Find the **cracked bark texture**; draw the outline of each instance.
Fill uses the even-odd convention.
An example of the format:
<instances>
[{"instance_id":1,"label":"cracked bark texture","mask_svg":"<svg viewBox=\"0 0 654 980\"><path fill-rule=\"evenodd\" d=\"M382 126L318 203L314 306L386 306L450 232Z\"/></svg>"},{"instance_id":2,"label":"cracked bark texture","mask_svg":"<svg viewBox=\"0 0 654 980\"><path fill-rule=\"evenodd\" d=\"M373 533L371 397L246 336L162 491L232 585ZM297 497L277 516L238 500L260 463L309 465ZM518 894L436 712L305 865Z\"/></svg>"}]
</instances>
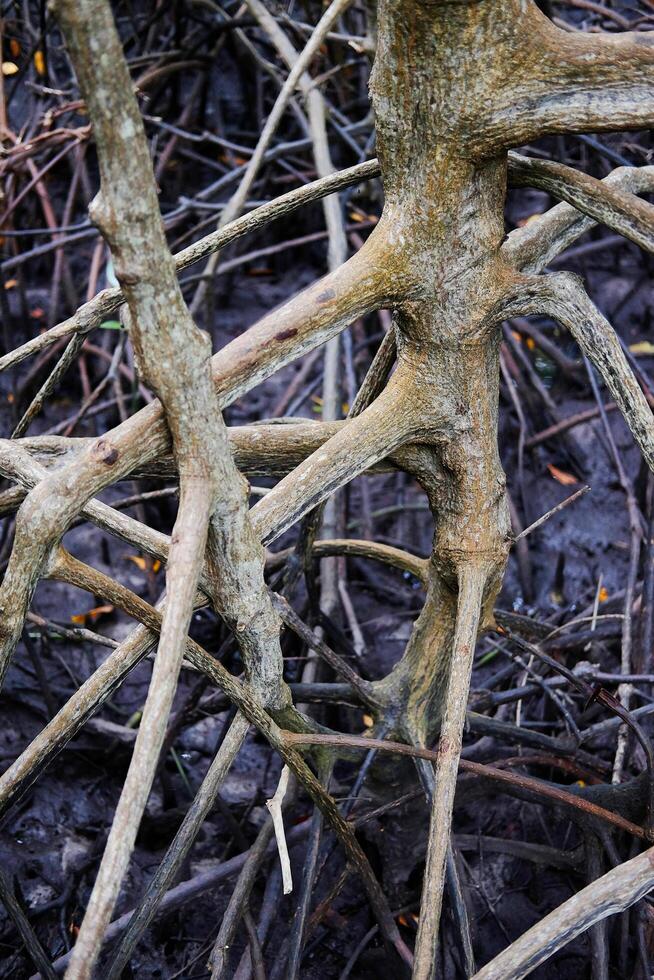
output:
<instances>
[{"instance_id":1,"label":"cracked bark texture","mask_svg":"<svg viewBox=\"0 0 654 980\"><path fill-rule=\"evenodd\" d=\"M524 159L508 151L544 134L638 128L654 123L654 47L652 34L574 35L558 29L528 0L380 0L377 11L378 42L371 87L385 202L381 220L361 251L211 357L207 342L190 317L175 278L179 269L288 209L286 204L228 226L173 259L166 246L145 138L108 5L104 0L58 0L55 4L94 126L103 180L95 216L111 247L121 288L94 300L39 344L91 329L98 316L126 300L130 333L142 376L160 399L97 440L29 439L0 442L0 472L19 485L0 498L0 509L18 509L15 544L0 593L2 672L10 662L38 577L50 575L105 595L141 623L0 780L0 808L6 808L160 637L151 708L146 710L124 796L67 977L90 977L140 819L183 654L213 679L276 749L326 816L364 882L385 939L405 961L411 960L365 857L334 802L282 731L308 725L291 704L282 676L278 615L263 584L263 547L349 481L373 467L401 467L416 477L424 489L436 523L431 557L425 562L370 542L315 542L316 554L357 553L412 570L425 586L426 600L402 657L389 675L369 688L377 732L425 748L441 733L437 762L431 776L432 820L413 976L424 980L433 976L453 798L475 639L494 622L493 609L511 545L509 512L497 441L500 323L511 315L549 315L569 330L610 389L650 467L654 470L653 416L611 329L574 276L541 274L548 261L598 220L651 251L654 208L634 196L654 187L653 167L617 172L600 182L562 166ZM253 426L227 431L219 411L281 367L335 337L358 316L391 305L396 365L387 381L390 341L374 400L343 423ZM79 514L167 561L169 594L158 610L62 551L60 538ZM91 498L106 486L138 471L180 475L180 510L171 540ZM208 600L232 628L244 652L245 684L233 679L185 636L193 606ZM505 238L504 205L508 179L545 189L566 203ZM285 477L249 513L241 469ZM346 184L330 182L296 197L307 201ZM40 348L25 346L3 359L9 365ZM378 166L372 161L356 174L371 176Z\"/></svg>"}]
</instances>

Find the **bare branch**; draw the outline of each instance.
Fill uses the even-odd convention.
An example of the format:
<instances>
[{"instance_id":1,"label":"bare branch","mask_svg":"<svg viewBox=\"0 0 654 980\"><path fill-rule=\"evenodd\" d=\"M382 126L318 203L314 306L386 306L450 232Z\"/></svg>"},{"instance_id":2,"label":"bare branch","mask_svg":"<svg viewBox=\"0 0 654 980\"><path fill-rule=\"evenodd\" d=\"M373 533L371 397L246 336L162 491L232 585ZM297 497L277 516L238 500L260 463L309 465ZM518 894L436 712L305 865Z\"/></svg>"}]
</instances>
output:
<instances>
[{"instance_id":1,"label":"bare branch","mask_svg":"<svg viewBox=\"0 0 654 980\"><path fill-rule=\"evenodd\" d=\"M654 847L613 869L587 886L540 921L474 975L473 980L519 980L529 974L574 938L607 917L627 909L654 888Z\"/></svg>"},{"instance_id":2,"label":"bare branch","mask_svg":"<svg viewBox=\"0 0 654 980\"><path fill-rule=\"evenodd\" d=\"M285 895L292 892L293 886L292 874L285 833L282 808L288 786L290 771L285 765L282 770L277 788L273 797L266 801L266 806L272 818L282 871L283 891Z\"/></svg>"}]
</instances>

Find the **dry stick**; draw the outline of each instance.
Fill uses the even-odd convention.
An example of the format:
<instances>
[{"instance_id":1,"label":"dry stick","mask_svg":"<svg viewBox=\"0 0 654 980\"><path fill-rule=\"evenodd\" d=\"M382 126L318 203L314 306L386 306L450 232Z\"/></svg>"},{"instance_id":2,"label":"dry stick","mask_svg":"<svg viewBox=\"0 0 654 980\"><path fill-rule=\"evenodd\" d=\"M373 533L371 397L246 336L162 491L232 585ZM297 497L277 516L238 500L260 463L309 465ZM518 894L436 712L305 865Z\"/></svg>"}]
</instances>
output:
<instances>
[{"instance_id":1,"label":"dry stick","mask_svg":"<svg viewBox=\"0 0 654 980\"><path fill-rule=\"evenodd\" d=\"M283 894L290 894L293 889L292 875L284 827L282 809L288 788L290 773L289 767L283 766L278 785L273 797L265 801L271 817L277 843L282 874Z\"/></svg>"},{"instance_id":2,"label":"dry stick","mask_svg":"<svg viewBox=\"0 0 654 980\"><path fill-rule=\"evenodd\" d=\"M327 136L325 103L321 92L314 84L309 74L304 70L298 77L297 83L306 101L310 131L313 143L313 154L319 178L326 178L334 173ZM245 0L248 8L264 30L286 63L292 73L300 60L306 67L308 63L305 52L299 54L284 32L260 0ZM347 243L340 203L337 198L332 197L324 199L323 206L329 241L328 268L332 272L343 263L347 256ZM346 3L336 16L340 16L347 5Z\"/></svg>"},{"instance_id":3,"label":"dry stick","mask_svg":"<svg viewBox=\"0 0 654 980\"><path fill-rule=\"evenodd\" d=\"M0 871L0 900L5 907L7 913L13 922L25 945L27 952L40 973L42 980L56 980L56 975L50 964L50 959L46 954L33 928L21 906L17 900L10 882L1 868Z\"/></svg>"},{"instance_id":4,"label":"dry stick","mask_svg":"<svg viewBox=\"0 0 654 980\"><path fill-rule=\"evenodd\" d=\"M261 904L259 918L256 930L258 943L260 947L266 942L271 925L277 914L281 892L281 873L276 869L267 878ZM256 965L253 954L255 950L250 943L242 954L238 965L233 975L233 980L251 980ZM261 980L267 980L262 971ZM257 975L254 980L260 980Z\"/></svg>"},{"instance_id":5,"label":"dry stick","mask_svg":"<svg viewBox=\"0 0 654 980\"><path fill-rule=\"evenodd\" d=\"M305 72L299 79L305 99L313 145L314 162L319 175L324 176L333 171L333 167L327 134L325 102L319 89ZM335 420L341 416L340 377L339 363L341 346L338 335L325 344L322 395L322 419L327 422ZM340 199L333 197L324 199L323 207L328 234L328 268L333 271L346 260L348 248ZM338 564L334 559L323 564L321 576L319 606L327 616L332 616L338 605ZM334 495L324 502L322 511L316 510L311 520L313 528L311 533L313 537L321 524L322 536L334 537L338 527L338 504ZM315 661L310 659L303 673L303 680L310 682L315 680L317 666ZM295 53L291 58L289 66L292 71L298 57ZM297 941L301 943L301 935L297 934Z\"/></svg>"},{"instance_id":6,"label":"dry stick","mask_svg":"<svg viewBox=\"0 0 654 980\"><path fill-rule=\"evenodd\" d=\"M148 887L142 902L134 912L106 975L106 980L118 980L126 966L140 938L149 925L185 859L206 817L214 803L220 787L248 732L249 723L240 712L234 719L212 762L194 799L182 823Z\"/></svg>"},{"instance_id":7,"label":"dry stick","mask_svg":"<svg viewBox=\"0 0 654 980\"><path fill-rule=\"evenodd\" d=\"M589 485L584 485L578 490L566 498L539 518L513 538L513 542L516 543L541 526L553 516L573 503L591 489Z\"/></svg>"},{"instance_id":8,"label":"dry stick","mask_svg":"<svg viewBox=\"0 0 654 980\"><path fill-rule=\"evenodd\" d=\"M350 408L348 417L355 417L361 414L381 391L386 383L396 359L397 349L395 331L391 325L385 334L376 352L362 384Z\"/></svg>"},{"instance_id":9,"label":"dry stick","mask_svg":"<svg viewBox=\"0 0 654 980\"><path fill-rule=\"evenodd\" d=\"M264 155L299 81L334 23L350 4L353 0L333 0L316 26L306 45L293 66L276 100L238 187L228 202L220 217L219 228L239 215L245 204L248 194L261 165ZM200 307L219 260L219 253L214 253L207 264L204 277L191 303L191 312L196 313Z\"/></svg>"},{"instance_id":10,"label":"dry stick","mask_svg":"<svg viewBox=\"0 0 654 980\"><path fill-rule=\"evenodd\" d=\"M248 939L248 947L249 959L251 963L255 980L266 980L263 955L263 951L259 939L257 926L249 909L246 909L243 914L243 920Z\"/></svg>"},{"instance_id":11,"label":"dry stick","mask_svg":"<svg viewBox=\"0 0 654 980\"><path fill-rule=\"evenodd\" d=\"M624 30L629 30L631 25L627 18L608 8L603 4L594 0L559 0L564 4L597 13L603 18L611 20Z\"/></svg>"},{"instance_id":12,"label":"dry stick","mask_svg":"<svg viewBox=\"0 0 654 980\"><path fill-rule=\"evenodd\" d=\"M229 427L228 434L235 460L242 471L251 475L284 476L345 426L345 421L328 423L297 419L282 423L265 422ZM34 459L51 468L53 463L69 462L96 442L93 438L52 435L30 436L4 444L4 459L9 460L13 452L27 451ZM132 472L141 477L146 476L164 479L175 479L177 474L173 457L164 447L156 459L138 464ZM375 471L388 472L398 468L399 455L392 454L389 459L379 464ZM7 510L11 507L13 490L1 495ZM400 455L407 456L406 450Z\"/></svg>"},{"instance_id":13,"label":"dry stick","mask_svg":"<svg viewBox=\"0 0 654 980\"><path fill-rule=\"evenodd\" d=\"M235 462L242 471L251 475L283 477L347 426L349 420L327 423L300 420L282 424L271 422L229 427L228 435ZM71 462L97 443L95 439L78 437L68 438L57 435L43 435L12 441L0 440L0 459L8 478L17 480L30 489L48 473L43 464L52 470L53 463ZM399 470L413 473L418 470L420 460L419 447L406 444L391 451L388 456L367 468L372 473L387 473ZM173 458L165 453L165 446L156 460L152 461L149 454L138 463L134 463L131 472L141 477L155 477L163 479L175 479L177 475ZM9 512L16 509L26 494L14 486L0 495L0 508ZM27 479L29 457L41 465L38 477ZM87 519L97 500L81 510ZM112 503L111 511L125 506L122 502ZM160 493L172 493L177 491L169 490Z\"/></svg>"},{"instance_id":14,"label":"dry stick","mask_svg":"<svg viewBox=\"0 0 654 980\"><path fill-rule=\"evenodd\" d=\"M52 635L56 635L67 638L76 643L88 642L113 649L119 646L118 641L83 627L67 628L60 623L49 620L37 614L31 612L26 615L26 621L34 624L42 630L48 631Z\"/></svg>"},{"instance_id":15,"label":"dry stick","mask_svg":"<svg viewBox=\"0 0 654 980\"><path fill-rule=\"evenodd\" d=\"M464 963L465 975L470 977L476 970L474 952L467 905L457 863L457 859L450 834L445 861L445 877L453 914L459 926ZM433 766L427 765L424 760L417 761L419 774L429 802L434 807L435 777ZM424 890L426 882L422 884Z\"/></svg>"},{"instance_id":16,"label":"dry stick","mask_svg":"<svg viewBox=\"0 0 654 980\"><path fill-rule=\"evenodd\" d=\"M454 918L459 925L465 973L467 977L475 973L476 967L468 907L459 869L458 857L451 833L447 848L445 871L447 889ZM432 778L429 785L433 794L433 770L429 770L429 774Z\"/></svg>"},{"instance_id":17,"label":"dry stick","mask_svg":"<svg viewBox=\"0 0 654 980\"><path fill-rule=\"evenodd\" d=\"M592 408L567 417L556 423L527 438L525 445L528 448L533 448L565 431L593 420L599 417L601 413L598 408ZM604 405L604 409L607 413L615 411L619 408L614 402L609 402Z\"/></svg>"},{"instance_id":18,"label":"dry stick","mask_svg":"<svg viewBox=\"0 0 654 980\"><path fill-rule=\"evenodd\" d=\"M426 865L423 881L419 924L414 954L413 980L430 980L435 962L447 854L450 846L450 831L455 789L465 721L467 700L484 589L487 576L483 567L464 566L459 570L458 583L459 590L450 674L448 680L434 780Z\"/></svg>"},{"instance_id":19,"label":"dry stick","mask_svg":"<svg viewBox=\"0 0 654 980\"><path fill-rule=\"evenodd\" d=\"M536 924L476 974L473 980L519 980L529 974L570 941L604 918L627 909L654 888L654 847L620 865L587 886Z\"/></svg>"},{"instance_id":20,"label":"dry stick","mask_svg":"<svg viewBox=\"0 0 654 980\"><path fill-rule=\"evenodd\" d=\"M259 207L190 245L174 256L175 266L178 273L244 236L288 214L306 204L379 175L380 167L377 160L373 159L322 178L288 192ZM104 290L78 309L73 316L0 358L0 371L13 366L29 356L72 334L90 332L105 318L116 310L125 300L123 293L118 287Z\"/></svg>"},{"instance_id":21,"label":"dry stick","mask_svg":"<svg viewBox=\"0 0 654 980\"><path fill-rule=\"evenodd\" d=\"M24 434L34 417L38 414L46 400L55 388L79 353L84 342L83 335L77 334L70 340L55 367L37 393L12 432L12 438L17 438Z\"/></svg>"}]
</instances>

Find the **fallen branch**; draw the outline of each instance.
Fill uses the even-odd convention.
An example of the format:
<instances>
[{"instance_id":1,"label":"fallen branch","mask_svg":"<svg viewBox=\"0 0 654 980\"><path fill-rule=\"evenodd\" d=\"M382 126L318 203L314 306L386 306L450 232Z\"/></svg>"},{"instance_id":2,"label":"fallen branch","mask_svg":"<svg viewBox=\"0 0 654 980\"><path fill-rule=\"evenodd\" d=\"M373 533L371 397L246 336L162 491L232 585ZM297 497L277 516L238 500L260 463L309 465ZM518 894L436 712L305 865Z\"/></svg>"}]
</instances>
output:
<instances>
[{"instance_id":1,"label":"fallen branch","mask_svg":"<svg viewBox=\"0 0 654 980\"><path fill-rule=\"evenodd\" d=\"M598 922L631 906L654 888L654 847L620 865L587 886L540 921L474 975L473 980L519 980L534 970L570 941Z\"/></svg>"}]
</instances>

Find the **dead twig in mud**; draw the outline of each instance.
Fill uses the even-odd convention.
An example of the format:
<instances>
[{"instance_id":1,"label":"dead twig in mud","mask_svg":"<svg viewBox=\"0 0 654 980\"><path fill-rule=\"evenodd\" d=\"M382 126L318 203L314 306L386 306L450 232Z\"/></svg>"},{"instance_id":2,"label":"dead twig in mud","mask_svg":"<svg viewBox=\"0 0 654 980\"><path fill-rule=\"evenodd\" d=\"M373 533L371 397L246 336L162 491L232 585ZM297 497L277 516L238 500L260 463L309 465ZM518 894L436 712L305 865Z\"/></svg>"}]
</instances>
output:
<instances>
[{"instance_id":1,"label":"dead twig in mud","mask_svg":"<svg viewBox=\"0 0 654 980\"><path fill-rule=\"evenodd\" d=\"M537 780L508 773L494 767L484 765L464 759L459 759L459 769L509 785L525 787L537 795L583 811L627 831L635 837L642 840L652 840L652 833L616 814L576 796ZM364 736L319 734L299 734L285 732L282 738L290 745L322 745L345 748L357 747L363 749L373 748L437 763L439 758L439 751L387 740L372 739Z\"/></svg>"},{"instance_id":2,"label":"dead twig in mud","mask_svg":"<svg viewBox=\"0 0 654 980\"><path fill-rule=\"evenodd\" d=\"M240 748L250 726L242 715L237 715L219 749L173 843L159 867L138 910L131 919L106 975L108 980L120 977L139 939L156 913L159 905L172 883L213 803L230 766Z\"/></svg>"},{"instance_id":3,"label":"dead twig in mud","mask_svg":"<svg viewBox=\"0 0 654 980\"><path fill-rule=\"evenodd\" d=\"M652 817L654 813L654 750L650 740L639 724L633 717L628 708L628 704L623 703L600 686L593 686L574 674L542 651L536 646L527 642L503 627L501 633L508 636L516 645L529 652L552 669L567 678L573 686L583 694L588 703L595 701L604 705L613 713L622 718L625 723L634 733L641 745L647 761L648 778L649 782L648 807L648 825L651 825Z\"/></svg>"},{"instance_id":4,"label":"dead twig in mud","mask_svg":"<svg viewBox=\"0 0 654 980\"><path fill-rule=\"evenodd\" d=\"M649 850L612 870L583 889L525 933L492 961L475 974L474 980L518 980L529 973L577 935L609 916L628 908L654 887L653 852Z\"/></svg>"},{"instance_id":5,"label":"dead twig in mud","mask_svg":"<svg viewBox=\"0 0 654 980\"><path fill-rule=\"evenodd\" d=\"M17 900L10 883L7 879L4 872L0 870L0 900L5 907L24 943L34 964L40 972L41 980L54 980L56 974L50 965L50 961L21 906Z\"/></svg>"}]
</instances>

